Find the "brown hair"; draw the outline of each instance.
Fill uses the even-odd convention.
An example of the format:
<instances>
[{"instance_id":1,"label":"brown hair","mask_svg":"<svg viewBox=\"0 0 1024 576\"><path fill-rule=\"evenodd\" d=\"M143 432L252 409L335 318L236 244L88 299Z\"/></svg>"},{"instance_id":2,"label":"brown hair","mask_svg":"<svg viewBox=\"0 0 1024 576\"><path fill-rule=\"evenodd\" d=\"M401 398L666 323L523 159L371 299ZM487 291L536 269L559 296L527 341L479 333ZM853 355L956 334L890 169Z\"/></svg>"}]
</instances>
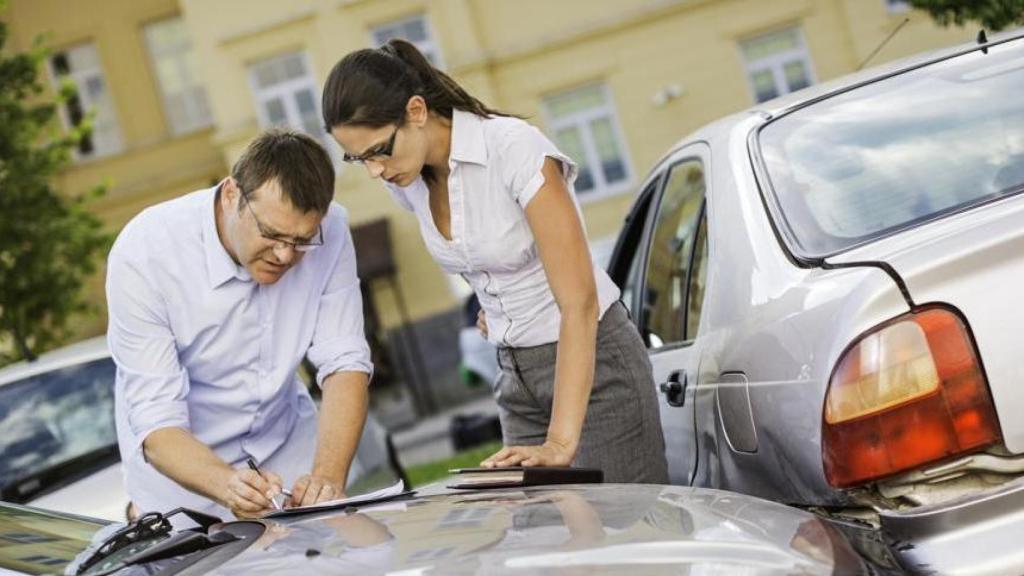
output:
<instances>
[{"instance_id":1,"label":"brown hair","mask_svg":"<svg viewBox=\"0 0 1024 576\"><path fill-rule=\"evenodd\" d=\"M232 169L232 176L248 198L266 182L276 180L283 194L293 207L305 213L314 212L325 215L334 196L334 167L328 154L321 144L309 136L295 130L276 128L265 131L249 144Z\"/></svg>"},{"instance_id":2,"label":"brown hair","mask_svg":"<svg viewBox=\"0 0 1024 576\"><path fill-rule=\"evenodd\" d=\"M361 49L346 55L331 70L323 91L322 108L325 126L328 131L339 125L363 126L376 128L390 124L403 125L407 101L415 94L423 97L429 109L450 120L455 109L475 114L482 117L511 115L490 108L471 95L446 73L434 67L414 45L401 39L393 39L378 49Z\"/></svg>"}]
</instances>

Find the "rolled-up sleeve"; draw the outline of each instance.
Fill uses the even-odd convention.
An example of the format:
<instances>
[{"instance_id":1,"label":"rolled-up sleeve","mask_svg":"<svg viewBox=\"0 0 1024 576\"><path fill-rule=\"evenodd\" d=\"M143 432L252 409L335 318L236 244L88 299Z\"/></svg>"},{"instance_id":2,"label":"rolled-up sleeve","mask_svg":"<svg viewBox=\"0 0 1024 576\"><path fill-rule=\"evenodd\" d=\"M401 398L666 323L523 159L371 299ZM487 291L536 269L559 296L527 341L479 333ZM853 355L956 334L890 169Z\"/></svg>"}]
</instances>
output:
<instances>
[{"instance_id":1,"label":"rolled-up sleeve","mask_svg":"<svg viewBox=\"0 0 1024 576\"><path fill-rule=\"evenodd\" d=\"M134 443L133 449L138 449L149 434L158 428L177 427L189 429L190 420L186 398L189 388L188 372L180 365L174 337L169 325L165 303L161 295L154 290L143 263L132 259L116 244L108 259L106 288L109 320L107 336L109 347L117 369L115 396L126 412L127 420Z\"/></svg>"},{"instance_id":2,"label":"rolled-up sleeve","mask_svg":"<svg viewBox=\"0 0 1024 576\"><path fill-rule=\"evenodd\" d=\"M560 163L564 181L568 189L572 192L578 169L572 159L560 152L554 144L535 127L525 123L514 124L504 135L499 153L500 157L499 172L506 189L510 191L515 201L524 209L546 182L542 171L545 159L551 157Z\"/></svg>"},{"instance_id":3,"label":"rolled-up sleeve","mask_svg":"<svg viewBox=\"0 0 1024 576\"><path fill-rule=\"evenodd\" d=\"M321 388L325 379L335 372L362 372L372 376L373 367L369 347L364 334L362 301L358 276L356 270L356 256L349 227L342 225L344 243L334 264L320 299L313 338L306 356L317 369L316 381Z\"/></svg>"}]
</instances>

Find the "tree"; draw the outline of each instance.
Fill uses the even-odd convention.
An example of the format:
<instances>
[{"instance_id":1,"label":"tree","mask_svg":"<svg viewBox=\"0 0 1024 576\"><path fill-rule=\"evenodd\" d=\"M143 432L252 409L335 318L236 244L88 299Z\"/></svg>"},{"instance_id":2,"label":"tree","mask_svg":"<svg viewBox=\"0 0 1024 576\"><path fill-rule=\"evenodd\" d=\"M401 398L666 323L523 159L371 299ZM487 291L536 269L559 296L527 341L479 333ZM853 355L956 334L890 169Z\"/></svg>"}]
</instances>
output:
<instances>
[{"instance_id":1,"label":"tree","mask_svg":"<svg viewBox=\"0 0 1024 576\"><path fill-rule=\"evenodd\" d=\"M7 22L0 20L0 340L13 343L13 352L0 351L0 365L21 359L34 359L36 354L63 341L69 335L68 322L71 316L92 310L81 293L82 283L96 271L96 259L109 246L111 239L98 218L87 210L87 203L105 192L100 185L82 196L67 198L54 188L53 179L70 161L72 151L90 133L91 119L87 116L73 129L65 133L56 120L58 107L77 98L72 84L61 86L56 97L48 98L38 75L48 56L40 38L26 53L10 53L4 49L8 36ZM0 0L0 11L7 2Z\"/></svg>"},{"instance_id":2,"label":"tree","mask_svg":"<svg viewBox=\"0 0 1024 576\"><path fill-rule=\"evenodd\" d=\"M978 22L990 31L999 31L1012 26L1024 25L1024 0L909 0L909 4L915 8L927 11L934 20L943 26L949 26L951 22L961 27L968 21Z\"/></svg>"}]
</instances>

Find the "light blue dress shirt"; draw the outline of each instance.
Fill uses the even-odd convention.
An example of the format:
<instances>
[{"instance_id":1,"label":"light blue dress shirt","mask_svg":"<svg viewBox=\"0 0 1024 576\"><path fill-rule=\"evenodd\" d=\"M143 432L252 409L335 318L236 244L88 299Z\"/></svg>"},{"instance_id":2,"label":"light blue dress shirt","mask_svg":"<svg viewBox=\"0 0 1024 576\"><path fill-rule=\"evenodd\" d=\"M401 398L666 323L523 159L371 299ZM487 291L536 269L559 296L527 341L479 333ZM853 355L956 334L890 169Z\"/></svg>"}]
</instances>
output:
<instances>
[{"instance_id":1,"label":"light blue dress shirt","mask_svg":"<svg viewBox=\"0 0 1024 576\"><path fill-rule=\"evenodd\" d=\"M217 236L214 206L218 187L195 192L148 208L128 223L119 235L109 255L106 288L109 313L108 342L117 367L115 398L117 430L128 495L143 511L164 511L183 505L230 519L229 511L179 486L147 463L140 446L149 433L164 427L184 427L231 466L242 466L248 456L282 476L288 488L298 476L309 473L316 447L316 409L296 370L305 355L316 366L319 386L332 373L343 371L372 373L369 348L363 333L362 305L353 244L344 209L333 203L323 221L324 245L308 253L276 283L262 286L233 261Z\"/></svg>"}]
</instances>

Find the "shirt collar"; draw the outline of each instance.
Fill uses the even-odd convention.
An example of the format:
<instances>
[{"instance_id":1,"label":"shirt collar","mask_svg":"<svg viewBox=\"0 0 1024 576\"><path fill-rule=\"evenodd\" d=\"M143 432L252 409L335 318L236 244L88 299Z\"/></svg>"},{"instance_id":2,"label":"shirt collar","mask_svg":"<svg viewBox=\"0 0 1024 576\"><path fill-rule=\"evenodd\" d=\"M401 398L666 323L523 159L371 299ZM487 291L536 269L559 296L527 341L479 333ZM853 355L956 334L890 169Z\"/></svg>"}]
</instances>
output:
<instances>
[{"instance_id":1,"label":"shirt collar","mask_svg":"<svg viewBox=\"0 0 1024 576\"><path fill-rule=\"evenodd\" d=\"M208 274L212 288L217 288L233 278L237 278L243 281L249 281L251 277L245 268L236 264L220 240L217 230L215 206L224 183L223 181L216 186L210 189L207 197L203 202L203 235L202 242L205 255Z\"/></svg>"},{"instance_id":2,"label":"shirt collar","mask_svg":"<svg viewBox=\"0 0 1024 576\"><path fill-rule=\"evenodd\" d=\"M483 119L475 114L458 110L453 110L451 144L450 159L457 162L468 162L485 165L487 160L487 149L484 136Z\"/></svg>"}]
</instances>

